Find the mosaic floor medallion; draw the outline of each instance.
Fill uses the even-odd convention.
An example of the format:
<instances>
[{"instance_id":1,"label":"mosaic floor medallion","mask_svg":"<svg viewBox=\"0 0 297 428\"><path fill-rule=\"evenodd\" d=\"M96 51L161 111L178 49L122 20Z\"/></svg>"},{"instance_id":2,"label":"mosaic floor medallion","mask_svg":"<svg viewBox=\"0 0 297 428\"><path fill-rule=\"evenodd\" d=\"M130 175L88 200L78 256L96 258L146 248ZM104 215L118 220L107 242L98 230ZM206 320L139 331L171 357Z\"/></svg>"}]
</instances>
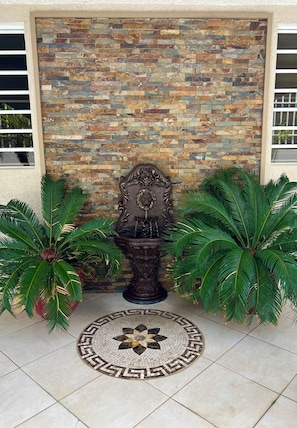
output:
<instances>
[{"instance_id":1,"label":"mosaic floor medallion","mask_svg":"<svg viewBox=\"0 0 297 428\"><path fill-rule=\"evenodd\" d=\"M151 309L131 309L112 313L97 319L84 329L77 342L78 353L83 361L97 371L116 378L133 379L143 379L167 376L186 368L202 355L204 347L204 338L197 326L187 319L179 315L166 311Z\"/></svg>"}]
</instances>

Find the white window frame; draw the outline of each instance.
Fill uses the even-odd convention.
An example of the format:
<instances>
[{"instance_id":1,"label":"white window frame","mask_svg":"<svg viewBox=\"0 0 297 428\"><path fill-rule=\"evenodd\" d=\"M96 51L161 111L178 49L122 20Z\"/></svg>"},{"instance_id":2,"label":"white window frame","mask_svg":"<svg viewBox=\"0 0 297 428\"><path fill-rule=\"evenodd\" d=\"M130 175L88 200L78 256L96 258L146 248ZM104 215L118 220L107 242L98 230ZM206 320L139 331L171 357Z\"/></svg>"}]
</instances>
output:
<instances>
[{"instance_id":1,"label":"white window frame","mask_svg":"<svg viewBox=\"0 0 297 428\"><path fill-rule=\"evenodd\" d=\"M11 129L13 128L1 129L0 127L0 134L31 134L32 138L32 147L10 147L6 148L0 147L0 154L11 153L23 152L34 153L33 140L33 132L32 128L20 129ZM24 23L19 22L17 23L8 23L4 24L0 23L0 35L7 34L24 34ZM31 109L22 109L6 110L0 109L0 114L10 115L21 114L31 115ZM28 76L28 69L24 70L0 70L0 76L10 75L11 76L25 75ZM29 90L0 90L0 95L8 96L13 95L29 95ZM7 56L8 55L26 55L26 49L24 50L0 50L0 56L3 55ZM2 165L0 162L0 168L25 167L21 163L16 165L12 165L3 163ZM35 162L34 164L30 166L34 166Z\"/></svg>"},{"instance_id":2,"label":"white window frame","mask_svg":"<svg viewBox=\"0 0 297 428\"><path fill-rule=\"evenodd\" d=\"M272 162L278 163L289 162L297 162L297 145L295 142L297 139L297 87L295 88L275 88L274 93L275 95L279 93L288 94L287 100L282 102L277 101L277 98L275 97L273 109L273 122L272 131L273 135L272 146ZM278 34L297 34L297 25L280 25L278 28ZM295 49L277 49L277 55L285 54L288 55L297 55L297 45ZM297 74L297 69L276 69L276 76L279 74ZM279 137L279 141L275 142L278 134L281 135L281 132L285 132L287 131L291 131L291 135L283 138ZM282 152L285 153L285 150L291 159L282 160ZM277 118L282 118L281 124L277 123ZM287 105L285 108L282 104Z\"/></svg>"}]
</instances>

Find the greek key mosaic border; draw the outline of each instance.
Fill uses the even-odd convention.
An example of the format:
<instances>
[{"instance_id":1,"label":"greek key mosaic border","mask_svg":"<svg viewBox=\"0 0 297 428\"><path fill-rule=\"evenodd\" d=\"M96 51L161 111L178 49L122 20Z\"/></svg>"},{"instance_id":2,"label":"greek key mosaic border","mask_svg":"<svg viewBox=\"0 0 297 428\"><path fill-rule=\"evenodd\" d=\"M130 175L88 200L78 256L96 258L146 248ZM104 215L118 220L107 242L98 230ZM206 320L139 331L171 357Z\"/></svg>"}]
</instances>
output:
<instances>
[{"instance_id":1,"label":"greek key mosaic border","mask_svg":"<svg viewBox=\"0 0 297 428\"><path fill-rule=\"evenodd\" d=\"M186 368L203 354L204 346L204 339L203 335L196 325L184 317L171 312L153 309L144 309L140 308L120 311L103 316L89 324L80 335L77 342L77 350L82 360L88 365L94 369L106 375L117 378L130 379L145 379L166 376L176 373ZM122 319L133 316L140 316L139 321L146 323L146 318L140 318L146 315L161 317L176 324L181 328L181 333L187 336L187 340L179 356L172 355L172 359L170 359L164 363L150 367L128 367L128 363L124 365L111 363L106 356L104 357L95 349L94 342L95 336L100 334L100 330L108 323L115 320ZM114 340L111 336L109 340Z\"/></svg>"}]
</instances>

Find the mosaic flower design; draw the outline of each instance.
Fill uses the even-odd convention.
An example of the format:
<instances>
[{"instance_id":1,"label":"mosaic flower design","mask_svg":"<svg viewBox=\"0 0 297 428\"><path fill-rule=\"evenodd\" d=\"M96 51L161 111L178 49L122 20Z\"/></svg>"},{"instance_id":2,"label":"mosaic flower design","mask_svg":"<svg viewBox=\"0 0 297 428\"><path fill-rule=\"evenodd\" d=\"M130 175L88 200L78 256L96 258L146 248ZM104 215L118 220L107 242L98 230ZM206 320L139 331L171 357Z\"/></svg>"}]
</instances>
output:
<instances>
[{"instance_id":1,"label":"mosaic flower design","mask_svg":"<svg viewBox=\"0 0 297 428\"><path fill-rule=\"evenodd\" d=\"M154 328L148 329L145 325L141 324L134 328L123 328L123 334L115 337L112 339L122 342L119 346L119 350L131 349L140 356L147 348L154 349L160 349L160 342L168 338L165 336L159 335L160 328Z\"/></svg>"}]
</instances>

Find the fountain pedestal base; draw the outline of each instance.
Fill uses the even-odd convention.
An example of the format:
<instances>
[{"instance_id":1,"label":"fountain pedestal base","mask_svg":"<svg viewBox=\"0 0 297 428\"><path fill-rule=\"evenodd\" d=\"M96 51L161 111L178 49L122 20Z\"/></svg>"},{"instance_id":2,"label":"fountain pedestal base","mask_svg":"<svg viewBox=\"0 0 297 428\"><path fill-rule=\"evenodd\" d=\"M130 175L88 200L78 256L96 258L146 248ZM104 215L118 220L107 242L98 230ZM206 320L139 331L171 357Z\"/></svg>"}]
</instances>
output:
<instances>
[{"instance_id":1,"label":"fountain pedestal base","mask_svg":"<svg viewBox=\"0 0 297 428\"><path fill-rule=\"evenodd\" d=\"M116 239L117 243L122 249L126 256L130 261L133 274L132 279L127 289L123 292L123 297L130 302L138 304L151 304L159 302L166 299L167 295L167 291L162 286L158 280L158 272L160 261L160 247L162 242L162 238L138 238L118 237Z\"/></svg>"}]
</instances>

